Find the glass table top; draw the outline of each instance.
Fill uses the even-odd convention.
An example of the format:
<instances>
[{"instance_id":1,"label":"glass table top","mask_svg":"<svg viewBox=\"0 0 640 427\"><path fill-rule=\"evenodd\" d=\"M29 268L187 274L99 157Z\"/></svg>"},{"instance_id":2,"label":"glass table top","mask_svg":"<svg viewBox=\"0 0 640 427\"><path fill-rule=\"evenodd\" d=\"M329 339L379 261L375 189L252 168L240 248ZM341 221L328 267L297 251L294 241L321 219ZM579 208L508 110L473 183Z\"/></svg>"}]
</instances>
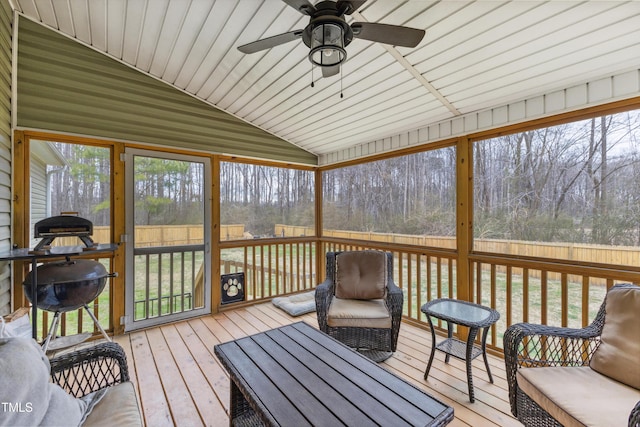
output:
<instances>
[{"instance_id":1,"label":"glass table top","mask_svg":"<svg viewBox=\"0 0 640 427\"><path fill-rule=\"evenodd\" d=\"M462 325L477 326L483 327L485 323L491 324L495 322L499 316L498 312L490 308L479 305L451 299L440 299L431 301L423 306L422 310L425 314L445 320L449 320Z\"/></svg>"}]
</instances>

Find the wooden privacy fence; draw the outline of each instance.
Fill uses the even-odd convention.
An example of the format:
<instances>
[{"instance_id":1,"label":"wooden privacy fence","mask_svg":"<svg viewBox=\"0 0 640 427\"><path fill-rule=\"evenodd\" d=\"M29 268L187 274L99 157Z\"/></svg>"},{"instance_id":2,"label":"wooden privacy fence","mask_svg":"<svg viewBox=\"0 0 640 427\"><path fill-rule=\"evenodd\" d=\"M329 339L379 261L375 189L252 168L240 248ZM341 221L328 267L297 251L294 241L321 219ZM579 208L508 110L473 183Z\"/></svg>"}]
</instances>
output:
<instances>
[{"instance_id":1,"label":"wooden privacy fence","mask_svg":"<svg viewBox=\"0 0 640 427\"><path fill-rule=\"evenodd\" d=\"M607 264L625 266L640 266L640 248L632 247L601 245L594 245L575 243L558 243L485 239L474 239L474 251L517 256L602 264ZM347 231L341 230L323 230L323 237L327 238L348 239L438 248L455 249L456 245L456 238L447 236L426 236L384 233ZM280 224L275 224L276 235L280 237L293 237L314 235L314 229L309 227L292 226ZM560 280L562 274L549 271L547 279ZM570 281L581 281L583 276L569 274L566 278ZM530 271L531 277L540 278L541 271ZM605 279L593 278L595 284L607 284ZM496 266L498 272L506 272L506 266Z\"/></svg>"},{"instance_id":2,"label":"wooden privacy fence","mask_svg":"<svg viewBox=\"0 0 640 427\"><path fill-rule=\"evenodd\" d=\"M200 244L204 243L203 236L204 229L202 225L150 225L146 226L136 226L135 239L136 247L146 247L176 245L185 245ZM230 224L221 226L221 240L236 240L244 238L244 224ZM106 226L94 226L92 238L96 243L107 243L111 241L110 234L110 228ZM67 237L63 238L57 238L53 243L58 246L69 246L79 244L79 240L75 237Z\"/></svg>"}]
</instances>

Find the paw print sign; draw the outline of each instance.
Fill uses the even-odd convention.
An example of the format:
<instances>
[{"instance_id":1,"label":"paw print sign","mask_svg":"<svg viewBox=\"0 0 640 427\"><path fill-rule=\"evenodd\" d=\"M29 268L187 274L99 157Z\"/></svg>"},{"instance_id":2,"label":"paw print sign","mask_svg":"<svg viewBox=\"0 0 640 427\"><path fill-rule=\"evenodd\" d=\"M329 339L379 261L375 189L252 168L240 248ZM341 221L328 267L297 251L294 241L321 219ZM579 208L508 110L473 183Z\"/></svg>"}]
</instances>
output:
<instances>
[{"instance_id":1,"label":"paw print sign","mask_svg":"<svg viewBox=\"0 0 640 427\"><path fill-rule=\"evenodd\" d=\"M228 296L236 296L242 288L242 283L239 282L237 278L229 278L227 283L224 285L224 289L226 292Z\"/></svg>"},{"instance_id":2,"label":"paw print sign","mask_svg":"<svg viewBox=\"0 0 640 427\"><path fill-rule=\"evenodd\" d=\"M244 273L235 273L233 274L227 274L221 276L222 295L222 304L234 302L243 301L244 299Z\"/></svg>"}]
</instances>

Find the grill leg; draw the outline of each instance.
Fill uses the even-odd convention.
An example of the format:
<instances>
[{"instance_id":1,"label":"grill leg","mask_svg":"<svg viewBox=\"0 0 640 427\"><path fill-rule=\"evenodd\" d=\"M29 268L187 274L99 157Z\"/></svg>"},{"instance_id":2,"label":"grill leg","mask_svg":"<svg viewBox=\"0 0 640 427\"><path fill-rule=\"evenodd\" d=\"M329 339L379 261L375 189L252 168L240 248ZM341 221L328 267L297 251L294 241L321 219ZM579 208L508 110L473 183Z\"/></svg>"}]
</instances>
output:
<instances>
[{"instance_id":1,"label":"grill leg","mask_svg":"<svg viewBox=\"0 0 640 427\"><path fill-rule=\"evenodd\" d=\"M51 340L55 338L55 334L57 330L57 327L59 319L61 313L58 311L56 311L49 330L48 334L45 339L42 345L42 349L46 354L46 352L51 341Z\"/></svg>"},{"instance_id":2,"label":"grill leg","mask_svg":"<svg viewBox=\"0 0 640 427\"><path fill-rule=\"evenodd\" d=\"M112 341L105 331L101 326L98 320L89 308L85 303L84 307L89 315L92 319L94 323L108 342Z\"/></svg>"}]
</instances>

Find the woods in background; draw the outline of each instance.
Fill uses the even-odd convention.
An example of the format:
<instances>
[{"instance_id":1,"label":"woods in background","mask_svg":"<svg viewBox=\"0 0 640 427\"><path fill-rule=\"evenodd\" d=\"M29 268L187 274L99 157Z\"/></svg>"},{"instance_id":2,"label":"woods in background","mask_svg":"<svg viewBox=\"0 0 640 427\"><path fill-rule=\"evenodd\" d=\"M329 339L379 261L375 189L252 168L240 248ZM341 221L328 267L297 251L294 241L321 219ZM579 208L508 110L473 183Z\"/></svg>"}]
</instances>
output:
<instances>
[{"instance_id":1,"label":"woods in background","mask_svg":"<svg viewBox=\"0 0 640 427\"><path fill-rule=\"evenodd\" d=\"M633 111L473 142L474 235L479 238L628 245L640 245L640 113ZM323 172L323 225L327 229L442 236L455 236L456 182L456 150L451 146ZM243 223L250 236L273 236L275 223L314 227L314 171L225 161L220 164L220 223L225 224ZM192 215L202 203L202 171L190 163L149 159L136 170L135 189L145 196L137 199L136 222L148 224L186 224L197 219ZM51 173L52 212L72 210L100 225L109 223L109 149L68 144L55 144L69 166Z\"/></svg>"}]
</instances>

